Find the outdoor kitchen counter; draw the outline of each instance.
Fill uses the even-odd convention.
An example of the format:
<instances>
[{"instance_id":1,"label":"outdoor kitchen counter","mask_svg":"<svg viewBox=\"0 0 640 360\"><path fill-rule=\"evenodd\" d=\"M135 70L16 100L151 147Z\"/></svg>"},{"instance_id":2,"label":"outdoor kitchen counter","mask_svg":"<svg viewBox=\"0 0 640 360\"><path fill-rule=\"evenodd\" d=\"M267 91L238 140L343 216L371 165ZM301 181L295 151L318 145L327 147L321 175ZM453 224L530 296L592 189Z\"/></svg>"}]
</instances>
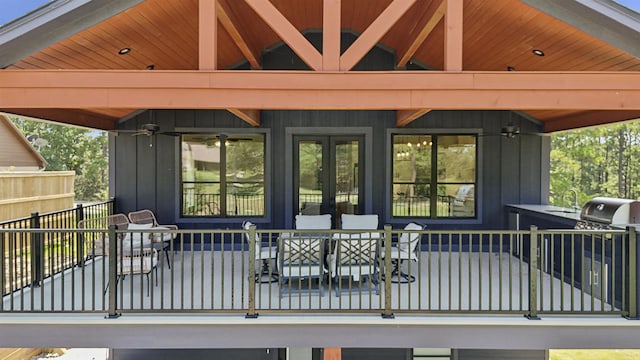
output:
<instances>
[{"instance_id":1,"label":"outdoor kitchen counter","mask_svg":"<svg viewBox=\"0 0 640 360\"><path fill-rule=\"evenodd\" d=\"M550 205L528 204L507 204L506 208L508 216L509 229L527 229L531 226L534 225L541 229L564 229L573 228L580 219L580 210L576 210Z\"/></svg>"}]
</instances>

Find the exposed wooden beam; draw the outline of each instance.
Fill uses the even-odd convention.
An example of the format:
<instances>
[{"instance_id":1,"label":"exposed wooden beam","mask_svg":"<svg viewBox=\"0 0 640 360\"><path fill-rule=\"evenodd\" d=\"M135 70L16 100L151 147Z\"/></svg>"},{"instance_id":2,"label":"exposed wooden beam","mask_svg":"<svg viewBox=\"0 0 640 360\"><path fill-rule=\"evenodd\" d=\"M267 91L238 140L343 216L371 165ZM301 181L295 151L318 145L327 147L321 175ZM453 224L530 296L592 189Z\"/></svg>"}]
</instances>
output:
<instances>
[{"instance_id":1,"label":"exposed wooden beam","mask_svg":"<svg viewBox=\"0 0 640 360\"><path fill-rule=\"evenodd\" d=\"M336 71L340 70L341 30L341 0L324 0L323 5L323 47L322 58L323 62L322 71Z\"/></svg>"},{"instance_id":2,"label":"exposed wooden beam","mask_svg":"<svg viewBox=\"0 0 640 360\"><path fill-rule=\"evenodd\" d=\"M3 109L0 109L1 112L22 116L32 117L38 119L45 120L96 129L105 130L113 130L118 119L105 116L101 116L81 109L58 109L36 108L28 108L16 109L7 108Z\"/></svg>"},{"instance_id":3,"label":"exposed wooden beam","mask_svg":"<svg viewBox=\"0 0 640 360\"><path fill-rule=\"evenodd\" d=\"M463 67L462 58L463 60L463 0L443 0L446 2L445 17L445 38L444 61L444 70L449 71L462 71Z\"/></svg>"},{"instance_id":4,"label":"exposed wooden beam","mask_svg":"<svg viewBox=\"0 0 640 360\"><path fill-rule=\"evenodd\" d=\"M421 109L465 109L558 110L640 110L640 72L459 72L424 71L350 72L272 71L221 71L71 70L0 70L0 108L113 108L228 109L394 109L398 110Z\"/></svg>"},{"instance_id":5,"label":"exposed wooden beam","mask_svg":"<svg viewBox=\"0 0 640 360\"><path fill-rule=\"evenodd\" d=\"M400 68L405 66L414 55L418 49L424 42L439 22L440 22L444 15L445 11L446 0L440 0L440 4L423 27L404 53L399 55L399 60L396 66Z\"/></svg>"},{"instance_id":6,"label":"exposed wooden beam","mask_svg":"<svg viewBox=\"0 0 640 360\"><path fill-rule=\"evenodd\" d=\"M403 127L430 111L430 109L419 109L415 110L398 110L396 113L396 127Z\"/></svg>"},{"instance_id":7,"label":"exposed wooden beam","mask_svg":"<svg viewBox=\"0 0 640 360\"><path fill-rule=\"evenodd\" d=\"M341 360L341 348L324 348L323 351L323 360Z\"/></svg>"},{"instance_id":8,"label":"exposed wooden beam","mask_svg":"<svg viewBox=\"0 0 640 360\"><path fill-rule=\"evenodd\" d=\"M226 109L235 115L249 124L253 126L260 126L261 123L260 118L260 110L237 109Z\"/></svg>"},{"instance_id":9,"label":"exposed wooden beam","mask_svg":"<svg viewBox=\"0 0 640 360\"><path fill-rule=\"evenodd\" d=\"M340 58L340 71L347 71L353 68L376 44L389 30L398 20L415 2L415 0L394 0L351 45Z\"/></svg>"},{"instance_id":10,"label":"exposed wooden beam","mask_svg":"<svg viewBox=\"0 0 640 360\"><path fill-rule=\"evenodd\" d=\"M244 0L280 37L311 69L318 71L322 69L322 56L307 39L303 36L301 32L282 15L269 0Z\"/></svg>"},{"instance_id":11,"label":"exposed wooden beam","mask_svg":"<svg viewBox=\"0 0 640 360\"><path fill-rule=\"evenodd\" d=\"M199 42L199 53L198 57L199 63L199 69L204 70L215 70L217 67L217 33L216 0L199 0L199 32L198 36Z\"/></svg>"},{"instance_id":12,"label":"exposed wooden beam","mask_svg":"<svg viewBox=\"0 0 640 360\"><path fill-rule=\"evenodd\" d=\"M565 116L545 121L544 126L544 132L552 132L579 128L610 123L627 120L633 120L640 119L640 110L628 110L608 111L595 110L591 111L583 112L575 115Z\"/></svg>"},{"instance_id":13,"label":"exposed wooden beam","mask_svg":"<svg viewBox=\"0 0 640 360\"><path fill-rule=\"evenodd\" d=\"M226 0L218 0L216 7L218 19L243 55L248 61L252 68L257 69L261 67L257 56L252 50L231 19L227 7Z\"/></svg>"}]
</instances>

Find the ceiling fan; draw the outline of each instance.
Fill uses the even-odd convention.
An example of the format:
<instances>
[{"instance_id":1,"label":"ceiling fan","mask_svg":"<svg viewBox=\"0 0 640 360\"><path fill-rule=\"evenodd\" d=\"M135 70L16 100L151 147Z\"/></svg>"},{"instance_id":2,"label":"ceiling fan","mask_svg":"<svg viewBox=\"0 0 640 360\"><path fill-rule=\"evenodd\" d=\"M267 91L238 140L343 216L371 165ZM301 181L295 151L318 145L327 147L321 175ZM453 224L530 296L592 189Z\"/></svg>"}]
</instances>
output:
<instances>
[{"instance_id":1,"label":"ceiling fan","mask_svg":"<svg viewBox=\"0 0 640 360\"><path fill-rule=\"evenodd\" d=\"M500 133L482 133L478 136L500 136L511 139L521 136L548 136L550 135L545 133L529 132L522 132L519 126L511 125L507 125L502 127Z\"/></svg>"},{"instance_id":2,"label":"ceiling fan","mask_svg":"<svg viewBox=\"0 0 640 360\"><path fill-rule=\"evenodd\" d=\"M141 125L138 129L122 129L112 130L110 131L117 134L124 133L128 133L134 136L138 136L143 135L149 137L149 147L153 147L153 141L152 137L157 134L160 134L172 136L179 136L181 133L176 132L160 131L160 126L156 124L152 123L146 123Z\"/></svg>"}]
</instances>

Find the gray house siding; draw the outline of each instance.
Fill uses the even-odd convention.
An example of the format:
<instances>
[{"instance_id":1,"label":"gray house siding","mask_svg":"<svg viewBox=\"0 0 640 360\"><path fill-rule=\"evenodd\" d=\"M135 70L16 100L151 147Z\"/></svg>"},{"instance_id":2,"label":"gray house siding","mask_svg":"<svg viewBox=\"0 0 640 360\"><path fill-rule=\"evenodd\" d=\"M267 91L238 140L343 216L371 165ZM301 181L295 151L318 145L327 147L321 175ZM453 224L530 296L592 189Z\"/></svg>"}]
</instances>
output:
<instances>
[{"instance_id":1,"label":"gray house siding","mask_svg":"<svg viewBox=\"0 0 640 360\"><path fill-rule=\"evenodd\" d=\"M261 115L262 124L256 131L269 130L267 141L271 156L267 173L269 198L267 216L256 220L265 228L279 228L291 225L291 219L285 218L283 210L291 207L286 194L291 191L291 179L286 178L287 170L293 164L283 161L292 150L287 148L287 129L305 128L309 132L324 134L328 131L340 133L340 129L367 129L371 136L364 140L370 143L372 164L364 164L370 168L372 176L367 180L372 190L365 200L367 208L378 214L384 223L400 225L408 219L390 219L388 212L390 198L388 194L389 172L389 133L411 129L418 131L462 131L479 128L486 136L478 136L478 145L478 218L473 220L432 220L418 219L432 228L494 229L506 227L504 205L516 203L543 203L546 195L543 190L548 188L548 175L543 174L545 154L549 151L548 138L525 135L512 138L498 136L500 127L514 120L522 124L529 121L502 111L432 111L401 130L395 127L395 112L389 111L302 111L263 111ZM118 211L125 212L146 208L155 209L161 222L177 224L184 228L238 228L243 219L235 218L179 218L180 190L179 184L180 158L179 137L158 134L150 138L146 136L131 136L125 132L115 137L115 149L112 164L116 170L114 188ZM183 129L210 131L217 129L251 129L249 125L225 110L154 110L150 119L148 113L140 114L126 124L133 129L147 122L159 123L162 132Z\"/></svg>"}]
</instances>

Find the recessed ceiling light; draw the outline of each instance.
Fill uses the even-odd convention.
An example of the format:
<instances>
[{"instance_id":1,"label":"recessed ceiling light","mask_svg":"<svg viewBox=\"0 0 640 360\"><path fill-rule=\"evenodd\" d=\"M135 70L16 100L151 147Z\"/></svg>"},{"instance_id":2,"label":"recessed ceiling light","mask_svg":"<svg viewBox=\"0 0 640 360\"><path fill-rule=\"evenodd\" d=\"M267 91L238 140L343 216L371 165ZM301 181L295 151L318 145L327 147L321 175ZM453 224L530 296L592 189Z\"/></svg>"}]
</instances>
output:
<instances>
[{"instance_id":1,"label":"recessed ceiling light","mask_svg":"<svg viewBox=\"0 0 640 360\"><path fill-rule=\"evenodd\" d=\"M120 55L124 55L127 54L132 50L129 48L123 48L118 51L119 56Z\"/></svg>"},{"instance_id":2,"label":"recessed ceiling light","mask_svg":"<svg viewBox=\"0 0 640 360\"><path fill-rule=\"evenodd\" d=\"M515 68L511 66L507 66L507 71L513 71L517 70Z\"/></svg>"},{"instance_id":3,"label":"recessed ceiling light","mask_svg":"<svg viewBox=\"0 0 640 360\"><path fill-rule=\"evenodd\" d=\"M154 70L155 66L154 64L151 64L147 66L146 69L149 70Z\"/></svg>"},{"instance_id":4,"label":"recessed ceiling light","mask_svg":"<svg viewBox=\"0 0 640 360\"><path fill-rule=\"evenodd\" d=\"M538 56L545 56L544 52L543 51L538 49L534 49L533 51L532 49L532 53Z\"/></svg>"}]
</instances>

